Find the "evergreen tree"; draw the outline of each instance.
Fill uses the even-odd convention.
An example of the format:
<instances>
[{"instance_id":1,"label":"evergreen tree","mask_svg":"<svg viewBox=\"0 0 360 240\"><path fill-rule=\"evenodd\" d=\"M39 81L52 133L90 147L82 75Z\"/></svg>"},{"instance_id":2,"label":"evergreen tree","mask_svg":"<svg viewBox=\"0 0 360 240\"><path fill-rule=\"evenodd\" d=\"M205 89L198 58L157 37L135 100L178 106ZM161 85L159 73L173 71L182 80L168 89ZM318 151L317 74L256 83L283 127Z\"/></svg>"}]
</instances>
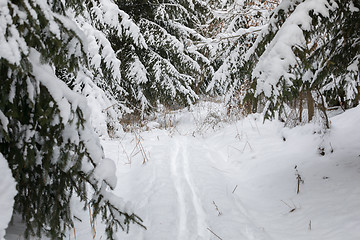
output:
<instances>
[{"instance_id":1,"label":"evergreen tree","mask_svg":"<svg viewBox=\"0 0 360 240\"><path fill-rule=\"evenodd\" d=\"M253 45L260 31L267 23L269 18L270 12L278 5L278 1L242 0L228 0L230 1L212 2L216 17L211 21L208 28L212 35L214 44L212 57L214 65L217 70L215 73L211 83L208 88L208 91L214 91L225 96L226 101L229 105L229 110L234 110L233 106L238 105L243 94L244 88L249 83L248 76L249 67L244 64L247 52ZM231 99L228 97L235 96Z\"/></svg>"},{"instance_id":2,"label":"evergreen tree","mask_svg":"<svg viewBox=\"0 0 360 240\"><path fill-rule=\"evenodd\" d=\"M129 90L126 86L131 85L131 87L136 88L137 83L131 83L126 80L122 74L121 70L121 66L127 63L127 56L121 55L119 49L125 45L131 49L137 48L140 49L147 48L144 39L137 25L130 19L128 14L118 8L118 7L113 1L109 0L98 1L98 0L84 1L81 6L81 11L71 8L67 9L66 15L73 19L85 35L87 46L87 53L88 65L81 65L81 75L78 74L77 78L72 77L67 81L70 81L73 88L87 97L91 103L94 118L90 119L96 122L95 126L98 133L103 135L107 127L108 132L115 131L120 127L118 123L123 114L132 112L134 107L134 102L129 102L129 98L133 97L133 92ZM65 71L65 78L70 77ZM106 126L98 127L104 124L106 122ZM97 108L94 104L100 105Z\"/></svg>"},{"instance_id":3,"label":"evergreen tree","mask_svg":"<svg viewBox=\"0 0 360 240\"><path fill-rule=\"evenodd\" d=\"M73 91L58 76L68 81L67 74L72 74L76 79L88 63L87 40L83 32L66 14L68 10L82 11L84 6L78 1L42 1L20 1L5 0L0 5L0 93L0 152L8 162L17 185L14 210L21 214L26 224L25 237L40 236L44 233L52 239L63 239L65 231L73 226L73 216L70 210L70 198L79 197L85 205L90 204L94 212L93 219L101 214L105 220L108 238L113 239L115 230L119 228L128 229L130 222L141 224L141 219L131 213L124 212L124 202L106 189L115 187L116 181L115 176L101 174L102 171L113 164L111 160L105 159L98 140L87 120L90 115L86 100L83 96ZM71 86L71 81L66 82Z\"/></svg>"},{"instance_id":4,"label":"evergreen tree","mask_svg":"<svg viewBox=\"0 0 360 240\"><path fill-rule=\"evenodd\" d=\"M194 41L199 41L205 39L198 32L205 18L204 15L208 10L204 2L198 0L178 1L137 0L135 1L117 1L118 7L129 14L139 27L141 33L144 37L147 47L142 49L133 45L129 45L128 41L120 41L115 44L119 49L117 54L124 57L121 66L122 75L125 80L125 84L124 88L130 93L128 96L129 102L136 103L137 109L140 113L149 108L155 107L160 103L169 107L184 106L191 104L198 98L198 94L204 92L205 87L213 71L209 61L203 52L191 46Z\"/></svg>"},{"instance_id":5,"label":"evergreen tree","mask_svg":"<svg viewBox=\"0 0 360 240\"><path fill-rule=\"evenodd\" d=\"M318 32L323 32L327 41L321 46L317 46L313 54L308 61L312 64L311 71L312 78L311 87L315 90L319 89L324 95L325 101L328 106L333 106L340 105L345 109L359 105L360 83L359 77L360 57L360 34L358 30L360 26L360 3L357 1L339 1L336 9L333 15L329 17L328 23L320 25Z\"/></svg>"},{"instance_id":6,"label":"evergreen tree","mask_svg":"<svg viewBox=\"0 0 360 240\"><path fill-rule=\"evenodd\" d=\"M314 110L318 109L323 114L327 126L326 108L330 105L341 102L346 105L353 106L357 104L359 97L358 85L359 66L358 62L359 50L359 34L356 27L359 23L359 3L351 1L338 1L328 0L314 1L310 0L296 1L288 0L282 2L272 15L268 27L264 29L248 54L244 66L250 66L248 75L251 80L251 86L244 101L255 108L251 110L256 110L258 106L263 107L267 118L272 118L276 112L280 118L285 120L289 119L289 110L295 111L300 110L296 117L296 121L302 121L302 114L303 104L307 102L308 118L309 122L314 115Z\"/></svg>"}]
</instances>

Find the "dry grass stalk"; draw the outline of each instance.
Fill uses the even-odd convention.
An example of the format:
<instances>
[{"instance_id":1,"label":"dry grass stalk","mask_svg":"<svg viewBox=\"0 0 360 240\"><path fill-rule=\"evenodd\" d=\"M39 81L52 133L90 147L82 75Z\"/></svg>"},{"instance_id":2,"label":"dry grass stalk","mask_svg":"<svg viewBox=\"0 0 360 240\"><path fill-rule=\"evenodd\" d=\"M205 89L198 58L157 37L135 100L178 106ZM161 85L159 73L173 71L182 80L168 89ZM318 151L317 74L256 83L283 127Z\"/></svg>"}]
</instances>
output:
<instances>
[{"instance_id":1,"label":"dry grass stalk","mask_svg":"<svg viewBox=\"0 0 360 240\"><path fill-rule=\"evenodd\" d=\"M126 157L128 161L126 164L130 164L131 166L131 159L127 152L126 152L125 148L121 142L119 142L119 146L120 144L122 148L124 153L125 153Z\"/></svg>"},{"instance_id":2,"label":"dry grass stalk","mask_svg":"<svg viewBox=\"0 0 360 240\"><path fill-rule=\"evenodd\" d=\"M218 239L222 240L224 240L220 237L209 228L206 229L208 230L218 238Z\"/></svg>"},{"instance_id":3,"label":"dry grass stalk","mask_svg":"<svg viewBox=\"0 0 360 240\"><path fill-rule=\"evenodd\" d=\"M72 227L74 232L74 239L76 240L76 232L74 223L72 223ZM71 235L69 231L69 240L71 239Z\"/></svg>"},{"instance_id":4,"label":"dry grass stalk","mask_svg":"<svg viewBox=\"0 0 360 240\"><path fill-rule=\"evenodd\" d=\"M233 193L234 193L238 186L237 184L232 192Z\"/></svg>"},{"instance_id":5,"label":"dry grass stalk","mask_svg":"<svg viewBox=\"0 0 360 240\"><path fill-rule=\"evenodd\" d=\"M88 205L90 220L90 224L91 230L93 237L94 240L96 236L96 232L94 220L92 216L91 210L90 203Z\"/></svg>"},{"instance_id":6,"label":"dry grass stalk","mask_svg":"<svg viewBox=\"0 0 360 240\"><path fill-rule=\"evenodd\" d=\"M248 145L251 151L253 151L253 149L250 144L249 141L246 141L246 142L242 151L243 152L244 152L247 145Z\"/></svg>"},{"instance_id":7,"label":"dry grass stalk","mask_svg":"<svg viewBox=\"0 0 360 240\"><path fill-rule=\"evenodd\" d=\"M296 171L296 173L295 173L297 181L297 194L299 194L300 188L300 183L303 184L304 182L304 181L301 177L301 176L298 171L297 166L296 164L294 168Z\"/></svg>"},{"instance_id":8,"label":"dry grass stalk","mask_svg":"<svg viewBox=\"0 0 360 240\"><path fill-rule=\"evenodd\" d=\"M74 236L75 240L76 240L76 232L74 224L73 226Z\"/></svg>"},{"instance_id":9,"label":"dry grass stalk","mask_svg":"<svg viewBox=\"0 0 360 240\"><path fill-rule=\"evenodd\" d=\"M136 146L139 150L142 155L143 159L143 163L141 164L145 164L149 159L145 151L141 142L141 138L142 139L140 135L138 135L135 131L134 135L135 133Z\"/></svg>"},{"instance_id":10,"label":"dry grass stalk","mask_svg":"<svg viewBox=\"0 0 360 240\"><path fill-rule=\"evenodd\" d=\"M214 201L213 202L213 203L218 213L218 217L219 216L223 214L220 212L218 207Z\"/></svg>"},{"instance_id":11,"label":"dry grass stalk","mask_svg":"<svg viewBox=\"0 0 360 240\"><path fill-rule=\"evenodd\" d=\"M281 200L281 202L282 202L287 206L288 206L290 210L289 209L289 213L294 212L297 208L293 202L293 206L290 205L285 202L286 201Z\"/></svg>"}]
</instances>

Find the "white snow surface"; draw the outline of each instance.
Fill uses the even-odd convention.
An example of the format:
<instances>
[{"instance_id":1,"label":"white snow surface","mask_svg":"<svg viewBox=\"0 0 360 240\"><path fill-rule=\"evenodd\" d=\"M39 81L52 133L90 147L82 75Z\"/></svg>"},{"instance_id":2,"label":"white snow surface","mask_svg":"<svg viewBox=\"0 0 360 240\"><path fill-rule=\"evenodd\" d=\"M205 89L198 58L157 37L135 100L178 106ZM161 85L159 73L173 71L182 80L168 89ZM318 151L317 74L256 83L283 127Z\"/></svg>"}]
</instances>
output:
<instances>
[{"instance_id":1,"label":"white snow surface","mask_svg":"<svg viewBox=\"0 0 360 240\"><path fill-rule=\"evenodd\" d=\"M314 123L289 129L283 127L283 123L276 121L264 121L259 113L237 121L219 121L225 118L226 109L221 104L204 102L194 106L192 110L182 110L159 117L151 122L143 130L136 133L125 133L118 139L103 138L102 142L106 157L114 160L116 167L117 183L115 193L123 198L124 202L132 203L131 209L142 218L147 229L132 225L129 234L120 231L117 238L132 240L172 240L229 239L260 240L316 240L320 239L335 240L341 239L352 240L360 238L360 142L360 106L331 118L331 129L326 131ZM74 219L77 239L92 239L88 212L81 209L83 205L74 201L73 210L78 219ZM96 239L105 239L104 226L100 220L96 223ZM298 195L296 173L301 176L300 190ZM18 235L8 234L7 239L18 239ZM69 239L75 239L73 231L69 231ZM167 121L168 129L163 129L164 121Z\"/></svg>"},{"instance_id":2,"label":"white snow surface","mask_svg":"<svg viewBox=\"0 0 360 240\"><path fill-rule=\"evenodd\" d=\"M4 239L5 231L6 227L7 228L9 222L10 222L13 211L14 199L15 195L17 194L15 181L9 168L7 161L1 153L0 154L0 175L1 177L0 186L0 239L3 240Z\"/></svg>"}]
</instances>

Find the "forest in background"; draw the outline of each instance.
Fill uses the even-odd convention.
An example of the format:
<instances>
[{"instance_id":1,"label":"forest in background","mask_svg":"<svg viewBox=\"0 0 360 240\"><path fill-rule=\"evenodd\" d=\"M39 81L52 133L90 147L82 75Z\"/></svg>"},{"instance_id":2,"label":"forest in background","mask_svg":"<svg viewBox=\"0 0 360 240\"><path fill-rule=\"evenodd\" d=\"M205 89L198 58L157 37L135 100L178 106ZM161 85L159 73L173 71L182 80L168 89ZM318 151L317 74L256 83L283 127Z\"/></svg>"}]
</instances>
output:
<instances>
[{"instance_id":1,"label":"forest in background","mask_svg":"<svg viewBox=\"0 0 360 240\"><path fill-rule=\"evenodd\" d=\"M111 168L111 161L105 158L98 136L116 137L117 133L127 129L128 124L140 124L155 112L190 107L202 98L219 98L226 103L228 115L239 117L258 112L263 113L267 119L279 119L291 127L311 121L320 121L326 129L330 127L327 111L334 108L349 109L358 105L360 88L359 78L360 44L360 2L350 0L167 0L89 0L85 1L37 0L4 0L0 4L0 159L12 172L5 176L16 181L8 198L14 198L14 211L21 214L26 224L26 236L40 236L44 234L52 238L63 238L65 230L73 226L69 202L74 195L94 208L94 219L100 214L107 224L107 233L110 240L118 229L128 230L130 222L142 225L142 219L134 213L126 211L125 203L111 192L117 182L114 174L104 169Z\"/></svg>"}]
</instances>

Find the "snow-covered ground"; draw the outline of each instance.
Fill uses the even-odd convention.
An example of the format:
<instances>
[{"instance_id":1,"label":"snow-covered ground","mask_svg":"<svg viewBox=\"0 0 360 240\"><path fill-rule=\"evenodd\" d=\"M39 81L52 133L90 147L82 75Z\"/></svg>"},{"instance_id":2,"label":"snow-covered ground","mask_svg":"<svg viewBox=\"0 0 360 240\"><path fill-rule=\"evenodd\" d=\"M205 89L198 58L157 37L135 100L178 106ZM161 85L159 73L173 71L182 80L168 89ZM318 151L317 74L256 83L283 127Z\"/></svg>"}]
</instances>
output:
<instances>
[{"instance_id":1,"label":"snow-covered ground","mask_svg":"<svg viewBox=\"0 0 360 240\"><path fill-rule=\"evenodd\" d=\"M331 129L325 132L314 123L289 129L277 121L263 121L262 115L253 115L238 121L220 121L224 115L221 105L213 103L201 103L191 111L185 110L159 117L156 121L148 124L147 131L139 131L135 134L126 132L119 139L102 139L106 157L113 159L117 166L118 183L115 190L117 194L132 203L132 209L142 218L147 229L132 225L128 234L119 231L119 239L138 240L142 239L153 240L181 240L220 239L227 240L270 239L277 240L302 239L350 240L360 239L360 130L360 106L331 118ZM75 220L76 239L93 239L87 213L81 210L82 206L74 204L75 213L82 221ZM95 239L106 239L100 219L95 226L96 234ZM18 232L9 230L6 239L18 239ZM157 127L167 121L167 129ZM69 232L69 239L75 239L74 232Z\"/></svg>"},{"instance_id":2,"label":"snow-covered ground","mask_svg":"<svg viewBox=\"0 0 360 240\"><path fill-rule=\"evenodd\" d=\"M12 209L14 202L14 198L17 192L16 191L16 186L14 178L12 176L11 171L8 166L8 162L7 161L1 153L0 154L0 174L1 178L0 185L0 214L0 239L3 240L3 238L5 234L5 230L7 227L9 222L10 222L13 211Z\"/></svg>"}]
</instances>

